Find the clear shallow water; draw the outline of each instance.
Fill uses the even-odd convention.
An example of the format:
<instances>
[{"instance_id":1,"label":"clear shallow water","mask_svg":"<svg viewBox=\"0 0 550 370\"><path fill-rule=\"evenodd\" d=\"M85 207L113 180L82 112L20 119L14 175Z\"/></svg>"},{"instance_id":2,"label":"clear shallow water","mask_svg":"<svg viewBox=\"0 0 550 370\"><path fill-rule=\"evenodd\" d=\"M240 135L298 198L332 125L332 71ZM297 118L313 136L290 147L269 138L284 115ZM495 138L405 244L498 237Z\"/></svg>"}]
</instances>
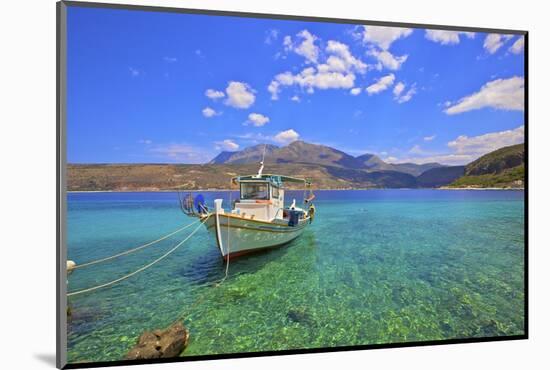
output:
<instances>
[{"instance_id":1,"label":"clear shallow water","mask_svg":"<svg viewBox=\"0 0 550 370\"><path fill-rule=\"evenodd\" d=\"M68 329L68 362L121 360L143 330L167 327L182 313L192 336L184 356L225 353L324 347L524 334L524 246L523 191L372 190L365 191L316 191L316 220L300 238L279 249L231 261L228 279L220 286L213 285L224 276L225 269L213 238L203 229L172 255L150 269L113 287L68 299L73 313ZM70 193L68 197L68 258L80 263L110 255L155 239L193 221L179 211L176 193ZM192 227L181 234L129 256L74 272L69 278L69 292L108 281L135 270L161 255L192 231ZM229 192L203 192L208 202L221 196L228 205ZM287 192L287 200L302 199L302 192Z\"/></svg>"}]
</instances>

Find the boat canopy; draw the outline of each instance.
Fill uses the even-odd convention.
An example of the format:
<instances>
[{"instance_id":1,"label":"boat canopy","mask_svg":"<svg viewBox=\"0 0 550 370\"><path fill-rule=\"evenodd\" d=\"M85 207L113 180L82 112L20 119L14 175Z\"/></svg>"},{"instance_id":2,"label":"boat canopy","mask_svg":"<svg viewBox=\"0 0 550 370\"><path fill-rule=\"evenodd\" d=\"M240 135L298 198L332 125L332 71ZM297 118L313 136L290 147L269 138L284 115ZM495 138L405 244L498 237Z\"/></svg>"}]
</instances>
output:
<instances>
[{"instance_id":1,"label":"boat canopy","mask_svg":"<svg viewBox=\"0 0 550 370\"><path fill-rule=\"evenodd\" d=\"M309 180L300 178L279 175L273 174L263 174L261 175L250 175L234 177L233 176L232 181L235 185L241 182L258 181L265 181L270 183L278 187L282 187L284 182L303 183L307 186L311 186L311 182Z\"/></svg>"}]
</instances>

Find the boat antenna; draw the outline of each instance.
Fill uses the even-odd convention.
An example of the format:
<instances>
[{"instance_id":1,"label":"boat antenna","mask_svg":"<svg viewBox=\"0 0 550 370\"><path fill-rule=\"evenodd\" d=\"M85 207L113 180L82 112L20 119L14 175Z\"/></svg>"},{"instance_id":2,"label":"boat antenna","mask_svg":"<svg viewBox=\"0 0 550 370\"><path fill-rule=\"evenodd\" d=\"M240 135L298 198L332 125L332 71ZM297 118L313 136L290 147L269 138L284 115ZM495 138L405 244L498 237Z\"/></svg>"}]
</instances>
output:
<instances>
[{"instance_id":1,"label":"boat antenna","mask_svg":"<svg viewBox=\"0 0 550 370\"><path fill-rule=\"evenodd\" d=\"M262 175L262 174L264 167L264 162L266 149L266 145L264 142L264 147L262 157L262 159L260 163L260 167L258 171L258 173L256 177L260 178Z\"/></svg>"}]
</instances>

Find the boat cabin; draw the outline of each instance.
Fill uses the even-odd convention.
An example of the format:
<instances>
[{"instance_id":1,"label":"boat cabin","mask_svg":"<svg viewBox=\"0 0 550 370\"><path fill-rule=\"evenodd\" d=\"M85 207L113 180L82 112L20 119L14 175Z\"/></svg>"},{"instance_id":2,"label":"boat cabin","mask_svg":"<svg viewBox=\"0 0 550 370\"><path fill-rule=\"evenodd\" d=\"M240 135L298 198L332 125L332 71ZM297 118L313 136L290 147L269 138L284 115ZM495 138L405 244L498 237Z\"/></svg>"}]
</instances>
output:
<instances>
[{"instance_id":1,"label":"boat cabin","mask_svg":"<svg viewBox=\"0 0 550 370\"><path fill-rule=\"evenodd\" d=\"M233 178L233 183L240 185L240 197L235 203L232 213L257 220L270 221L277 219L285 219L286 214L284 204L284 193L283 182L300 182L305 183L305 180L283 176L273 175L253 175ZM293 203L294 209L298 209L295 205L295 200Z\"/></svg>"}]
</instances>

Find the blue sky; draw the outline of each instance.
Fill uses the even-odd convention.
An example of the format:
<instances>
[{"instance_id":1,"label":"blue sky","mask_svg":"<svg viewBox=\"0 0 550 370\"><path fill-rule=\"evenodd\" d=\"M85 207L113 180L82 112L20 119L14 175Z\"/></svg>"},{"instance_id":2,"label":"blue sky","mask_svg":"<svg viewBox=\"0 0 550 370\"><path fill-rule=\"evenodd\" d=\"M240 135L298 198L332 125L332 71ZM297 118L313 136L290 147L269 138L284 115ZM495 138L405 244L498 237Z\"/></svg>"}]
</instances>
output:
<instances>
[{"instance_id":1,"label":"blue sky","mask_svg":"<svg viewBox=\"0 0 550 370\"><path fill-rule=\"evenodd\" d=\"M515 35L493 34L366 26L121 10L68 7L68 59L67 130L68 162L76 163L205 163L223 150L238 150L263 142L282 146L296 140L328 145L354 155L373 153L390 162L438 162L446 164L463 164L499 147L523 142L524 78L523 37Z\"/></svg>"}]
</instances>

